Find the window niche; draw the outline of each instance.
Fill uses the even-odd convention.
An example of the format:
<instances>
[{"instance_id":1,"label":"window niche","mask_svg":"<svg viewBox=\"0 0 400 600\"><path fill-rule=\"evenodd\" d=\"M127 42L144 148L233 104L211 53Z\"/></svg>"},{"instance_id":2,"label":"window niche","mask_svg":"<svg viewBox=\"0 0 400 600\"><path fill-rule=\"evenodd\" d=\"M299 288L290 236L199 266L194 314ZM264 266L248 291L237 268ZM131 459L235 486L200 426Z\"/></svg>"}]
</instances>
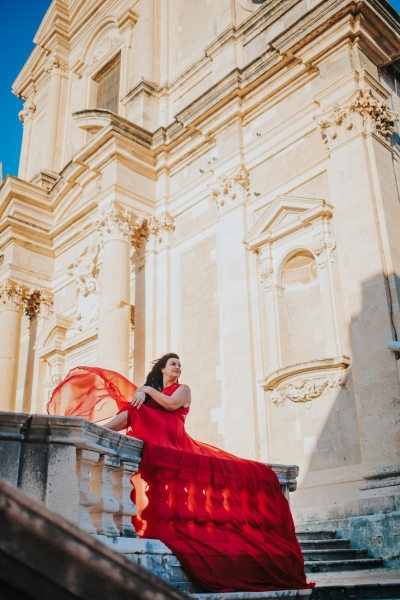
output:
<instances>
[{"instance_id":1,"label":"window niche","mask_svg":"<svg viewBox=\"0 0 400 600\"><path fill-rule=\"evenodd\" d=\"M317 265L315 258L309 250L300 250L287 260L282 271L281 281L282 291L282 304L281 308L282 314L283 361L284 365L290 365L318 359L324 357L324 334L323 311L319 277Z\"/></svg>"},{"instance_id":2,"label":"window niche","mask_svg":"<svg viewBox=\"0 0 400 600\"><path fill-rule=\"evenodd\" d=\"M328 387L336 387L345 384L350 360L343 353L339 330L333 272L333 252L336 244L330 233L329 223L334 208L323 200L280 196L270 204L244 240L246 247L257 255L259 276L262 287L262 329L266 362L262 384L273 402L288 400L304 402L317 397Z\"/></svg>"},{"instance_id":3,"label":"window niche","mask_svg":"<svg viewBox=\"0 0 400 600\"><path fill-rule=\"evenodd\" d=\"M120 86L120 76L121 58L119 54L106 64L93 78L96 84L95 91L95 104L96 108L100 108L108 110L114 113L118 114L119 110Z\"/></svg>"}]
</instances>

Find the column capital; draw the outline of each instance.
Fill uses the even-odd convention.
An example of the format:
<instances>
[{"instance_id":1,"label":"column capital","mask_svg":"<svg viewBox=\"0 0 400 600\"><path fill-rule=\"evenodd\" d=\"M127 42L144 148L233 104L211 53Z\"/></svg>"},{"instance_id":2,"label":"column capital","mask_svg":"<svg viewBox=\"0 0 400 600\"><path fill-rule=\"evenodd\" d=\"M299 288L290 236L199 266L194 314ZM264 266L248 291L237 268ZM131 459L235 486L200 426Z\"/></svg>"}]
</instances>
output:
<instances>
[{"instance_id":1,"label":"column capital","mask_svg":"<svg viewBox=\"0 0 400 600\"><path fill-rule=\"evenodd\" d=\"M0 311L6 310L23 311L27 298L29 298L29 289L24 284L18 283L9 280L0 284Z\"/></svg>"},{"instance_id":2,"label":"column capital","mask_svg":"<svg viewBox=\"0 0 400 600\"><path fill-rule=\"evenodd\" d=\"M331 264L335 261L331 258L332 253L336 247L336 240L327 232L323 232L325 233L320 233L314 236L311 247L315 255L317 266L320 270L325 268L329 265L327 264Z\"/></svg>"},{"instance_id":3,"label":"column capital","mask_svg":"<svg viewBox=\"0 0 400 600\"><path fill-rule=\"evenodd\" d=\"M49 292L42 289L34 289L29 292L29 294L25 300L24 305L25 314L26 314L31 322L39 317L48 318L52 311L53 301L53 297Z\"/></svg>"},{"instance_id":4,"label":"column capital","mask_svg":"<svg viewBox=\"0 0 400 600\"><path fill-rule=\"evenodd\" d=\"M249 174L246 168L243 164L240 164L234 171L229 174L225 174L219 177L219 182L217 186L212 187L211 192L211 198L216 202L219 209L223 208L228 209L234 203L247 202L249 194L249 187L250 185Z\"/></svg>"},{"instance_id":5,"label":"column capital","mask_svg":"<svg viewBox=\"0 0 400 600\"><path fill-rule=\"evenodd\" d=\"M148 225L149 239L152 244L154 250L159 250L171 245L173 241L173 233L175 229L174 220L172 216L169 213L165 212L160 215L151 218Z\"/></svg>"},{"instance_id":6,"label":"column capital","mask_svg":"<svg viewBox=\"0 0 400 600\"><path fill-rule=\"evenodd\" d=\"M67 66L66 62L56 55L52 55L48 57L45 66L45 71L51 75L65 75L67 71Z\"/></svg>"},{"instance_id":7,"label":"column capital","mask_svg":"<svg viewBox=\"0 0 400 600\"><path fill-rule=\"evenodd\" d=\"M335 104L332 110L317 118L317 123L328 149L332 150L361 133L368 134L375 134L380 140L389 145L392 136L395 131L395 127L397 118L397 113L389 110L383 100L379 100L373 96L370 88L363 90L358 90L348 101L341 104Z\"/></svg>"},{"instance_id":8,"label":"column capital","mask_svg":"<svg viewBox=\"0 0 400 600\"><path fill-rule=\"evenodd\" d=\"M30 119L32 118L36 110L36 106L32 99L27 99L24 104L22 109L18 114L20 121L24 124Z\"/></svg>"},{"instance_id":9,"label":"column capital","mask_svg":"<svg viewBox=\"0 0 400 600\"><path fill-rule=\"evenodd\" d=\"M107 208L102 211L100 216L95 218L93 222L96 228L103 235L103 242L122 240L131 243L136 247L142 244L144 240L148 237L147 219L140 218L130 210L116 202L112 202Z\"/></svg>"}]
</instances>

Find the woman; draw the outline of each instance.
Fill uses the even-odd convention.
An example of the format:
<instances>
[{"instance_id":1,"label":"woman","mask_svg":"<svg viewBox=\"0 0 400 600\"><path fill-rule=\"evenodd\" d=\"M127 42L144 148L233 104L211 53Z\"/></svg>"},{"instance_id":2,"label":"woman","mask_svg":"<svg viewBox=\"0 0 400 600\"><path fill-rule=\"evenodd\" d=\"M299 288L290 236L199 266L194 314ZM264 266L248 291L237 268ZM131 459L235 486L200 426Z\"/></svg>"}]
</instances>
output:
<instances>
[{"instance_id":1,"label":"woman","mask_svg":"<svg viewBox=\"0 0 400 600\"><path fill-rule=\"evenodd\" d=\"M206 589L215 592L246 591L263 591L279 589L304 589L314 586L306 582L302 552L298 543L288 503L281 492L279 482L274 472L264 464L236 457L212 446L195 441L186 433L184 425L191 403L190 387L179 383L181 365L178 354L170 353L155 361L144 385L138 388L118 373L94 367L79 367L71 371L66 378L54 391L47 408L49 413L84 417L116 431L128 429L127 434L145 441L139 472L131 478L134 487L132 499L138 507L138 513L133 522L139 537L161 539L177 557L188 574Z\"/></svg>"}]
</instances>

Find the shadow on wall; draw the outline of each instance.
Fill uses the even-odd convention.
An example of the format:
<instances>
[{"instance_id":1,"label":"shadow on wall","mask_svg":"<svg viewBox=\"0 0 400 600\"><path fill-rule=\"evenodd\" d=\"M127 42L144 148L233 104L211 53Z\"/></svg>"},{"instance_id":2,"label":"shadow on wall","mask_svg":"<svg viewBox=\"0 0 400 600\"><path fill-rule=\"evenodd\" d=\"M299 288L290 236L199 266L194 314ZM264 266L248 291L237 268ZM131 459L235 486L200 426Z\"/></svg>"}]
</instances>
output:
<instances>
[{"instance_id":1,"label":"shadow on wall","mask_svg":"<svg viewBox=\"0 0 400 600\"><path fill-rule=\"evenodd\" d=\"M382 556L388 566L400 566L400 490L400 397L396 355L387 348L388 341L396 337L390 314L399 310L398 297L391 297L382 273L363 283L360 298L360 310L352 316L347 346L351 348L351 365L346 385L331 388L328 384L321 395L308 402L294 402L288 399L278 404L269 403L270 438L271 462L295 463L300 466L299 489L292 497L293 514L298 526L315 528L327 527L338 530L341 535L350 535L354 547L367 547L374 556ZM390 476L384 473L388 468Z\"/></svg>"}]
</instances>

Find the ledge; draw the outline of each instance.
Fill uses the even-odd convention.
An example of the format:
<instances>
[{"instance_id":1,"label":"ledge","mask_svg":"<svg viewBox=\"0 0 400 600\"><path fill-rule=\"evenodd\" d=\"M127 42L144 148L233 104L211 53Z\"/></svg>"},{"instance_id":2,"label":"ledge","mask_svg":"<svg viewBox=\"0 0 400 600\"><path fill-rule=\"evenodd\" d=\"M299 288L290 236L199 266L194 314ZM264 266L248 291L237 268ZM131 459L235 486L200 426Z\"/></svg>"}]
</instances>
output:
<instances>
[{"instance_id":1,"label":"ledge","mask_svg":"<svg viewBox=\"0 0 400 600\"><path fill-rule=\"evenodd\" d=\"M80 128L93 134L97 133L102 129L110 127L123 135L149 149L152 147L152 134L146 130L132 123L132 122L109 111L104 109L89 109L75 112L72 115L78 126Z\"/></svg>"}]
</instances>

